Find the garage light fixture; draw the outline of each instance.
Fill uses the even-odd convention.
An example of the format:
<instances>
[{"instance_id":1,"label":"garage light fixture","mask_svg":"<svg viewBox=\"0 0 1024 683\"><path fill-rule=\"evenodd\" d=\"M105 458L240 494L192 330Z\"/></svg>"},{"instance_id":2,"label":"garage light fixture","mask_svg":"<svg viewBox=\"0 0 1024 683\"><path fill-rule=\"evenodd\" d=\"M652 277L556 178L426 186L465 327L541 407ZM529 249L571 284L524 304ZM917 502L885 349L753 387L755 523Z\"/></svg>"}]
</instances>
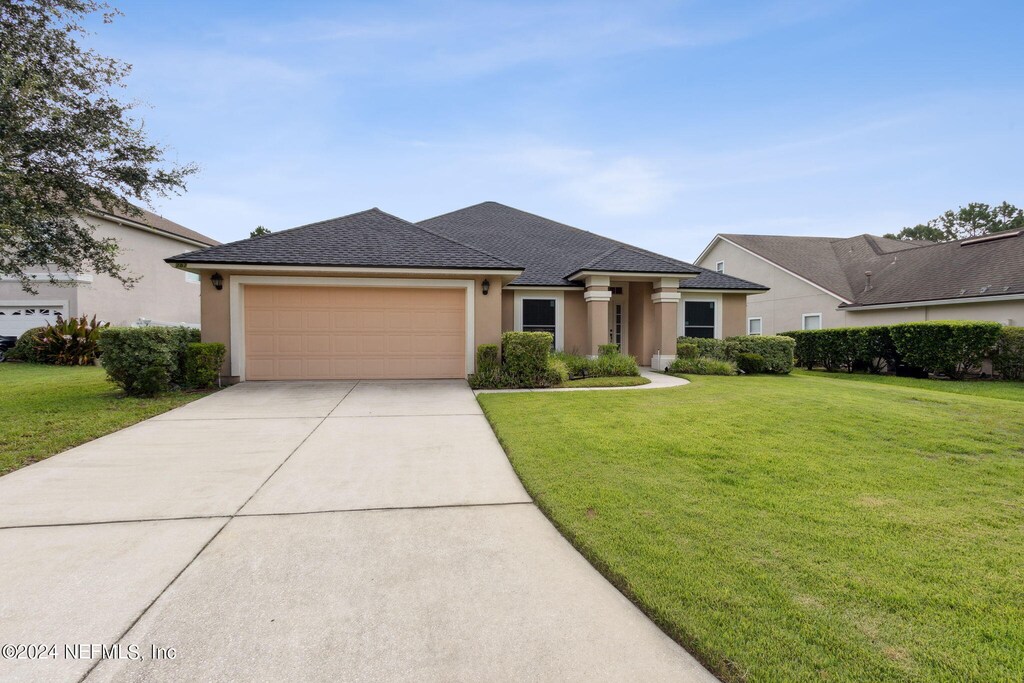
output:
<instances>
[{"instance_id":1,"label":"garage light fixture","mask_svg":"<svg viewBox=\"0 0 1024 683\"><path fill-rule=\"evenodd\" d=\"M218 273L220 272L215 272L211 277L211 281L215 289L219 291L223 289L223 277Z\"/></svg>"},{"instance_id":2,"label":"garage light fixture","mask_svg":"<svg viewBox=\"0 0 1024 683\"><path fill-rule=\"evenodd\" d=\"M482 291L483 295L487 295L489 291L490 287L490 285L489 280L485 279L484 279L482 283Z\"/></svg>"}]
</instances>

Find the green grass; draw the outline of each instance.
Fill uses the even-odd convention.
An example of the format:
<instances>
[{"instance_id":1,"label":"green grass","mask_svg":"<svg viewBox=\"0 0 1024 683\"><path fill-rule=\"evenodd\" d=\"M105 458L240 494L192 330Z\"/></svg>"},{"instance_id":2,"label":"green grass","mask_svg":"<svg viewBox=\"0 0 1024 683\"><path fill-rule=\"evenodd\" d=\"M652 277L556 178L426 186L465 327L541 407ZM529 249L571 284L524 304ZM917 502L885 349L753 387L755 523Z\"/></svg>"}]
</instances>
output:
<instances>
[{"instance_id":1,"label":"green grass","mask_svg":"<svg viewBox=\"0 0 1024 683\"><path fill-rule=\"evenodd\" d=\"M1014 401L873 380L844 382L838 375L800 374L793 376L693 377L689 386L637 392L491 394L479 399L527 489L565 536L666 631L726 681L1024 680L1024 410Z\"/></svg>"},{"instance_id":2,"label":"green grass","mask_svg":"<svg viewBox=\"0 0 1024 683\"><path fill-rule=\"evenodd\" d=\"M59 367L46 365L2 363L0 367L0 471L1 475L194 400L210 392L169 393L153 399L128 398L122 396L117 388L107 380L103 370L96 367Z\"/></svg>"},{"instance_id":3,"label":"green grass","mask_svg":"<svg viewBox=\"0 0 1024 683\"><path fill-rule=\"evenodd\" d=\"M560 388L588 388L615 387L636 386L649 384L650 380L644 377L638 376L617 376L615 377L592 377L574 380L570 380L560 385Z\"/></svg>"},{"instance_id":4,"label":"green grass","mask_svg":"<svg viewBox=\"0 0 1024 683\"><path fill-rule=\"evenodd\" d=\"M829 373L821 371L794 370L794 374L809 377L822 377L841 380L866 382L894 387L904 387L919 390L936 391L1010 400L1024 402L1024 382L995 381L987 380L959 381L932 379L921 379L892 376L873 375L860 373Z\"/></svg>"}]
</instances>

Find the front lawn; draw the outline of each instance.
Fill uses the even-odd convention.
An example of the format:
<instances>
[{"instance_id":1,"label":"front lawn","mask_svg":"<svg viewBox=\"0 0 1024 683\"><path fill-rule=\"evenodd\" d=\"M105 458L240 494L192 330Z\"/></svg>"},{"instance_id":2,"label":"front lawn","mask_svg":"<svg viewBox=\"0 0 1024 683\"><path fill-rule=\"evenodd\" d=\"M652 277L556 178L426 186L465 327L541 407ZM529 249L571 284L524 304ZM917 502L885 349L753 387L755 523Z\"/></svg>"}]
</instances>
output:
<instances>
[{"instance_id":1,"label":"front lawn","mask_svg":"<svg viewBox=\"0 0 1024 683\"><path fill-rule=\"evenodd\" d=\"M541 508L590 561L669 633L722 678L729 681L1024 680L1024 411L1018 401L872 381L846 381L839 375L803 373L792 376L693 377L686 387L634 392L489 394L478 397L520 477Z\"/></svg>"},{"instance_id":2,"label":"front lawn","mask_svg":"<svg viewBox=\"0 0 1024 683\"><path fill-rule=\"evenodd\" d=\"M888 375L879 375L860 373L848 373L842 372L830 373L820 370L811 371L803 370L794 370L794 374L812 377L826 376L833 379L865 382L894 387L904 387L916 390L937 391L1017 401L1024 401L1024 382L1016 381L1002 381L982 380L958 381L935 379L921 379Z\"/></svg>"},{"instance_id":3,"label":"front lawn","mask_svg":"<svg viewBox=\"0 0 1024 683\"><path fill-rule=\"evenodd\" d=\"M210 392L168 393L154 399L124 398L115 386L107 381L105 371L96 367L59 367L47 365L0 363L0 475L4 474L90 440L125 427L201 397Z\"/></svg>"},{"instance_id":4,"label":"front lawn","mask_svg":"<svg viewBox=\"0 0 1024 683\"><path fill-rule=\"evenodd\" d=\"M590 388L613 387L637 386L649 384L650 380L641 376L615 376L611 377L591 377L573 380L569 380L559 385L559 388Z\"/></svg>"}]
</instances>

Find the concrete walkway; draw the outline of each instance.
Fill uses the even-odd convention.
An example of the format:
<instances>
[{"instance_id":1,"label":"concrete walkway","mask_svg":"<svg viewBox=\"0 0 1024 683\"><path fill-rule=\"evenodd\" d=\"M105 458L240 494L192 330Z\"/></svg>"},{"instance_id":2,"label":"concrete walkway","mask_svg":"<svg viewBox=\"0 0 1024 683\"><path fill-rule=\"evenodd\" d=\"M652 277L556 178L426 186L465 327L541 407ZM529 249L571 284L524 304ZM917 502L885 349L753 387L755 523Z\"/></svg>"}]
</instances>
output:
<instances>
[{"instance_id":1,"label":"concrete walkway","mask_svg":"<svg viewBox=\"0 0 1024 683\"><path fill-rule=\"evenodd\" d=\"M244 383L0 478L0 644L55 645L32 660L0 658L0 681L470 680L716 680L599 575L547 522L522 488L464 381Z\"/></svg>"},{"instance_id":2,"label":"concrete walkway","mask_svg":"<svg viewBox=\"0 0 1024 683\"><path fill-rule=\"evenodd\" d=\"M653 371L649 368L640 367L640 375L650 381L646 384L630 386L596 387L567 387L512 389L487 389L475 390L474 394L503 393L544 392L606 391L660 389L686 385L690 383L688 380L660 372Z\"/></svg>"}]
</instances>

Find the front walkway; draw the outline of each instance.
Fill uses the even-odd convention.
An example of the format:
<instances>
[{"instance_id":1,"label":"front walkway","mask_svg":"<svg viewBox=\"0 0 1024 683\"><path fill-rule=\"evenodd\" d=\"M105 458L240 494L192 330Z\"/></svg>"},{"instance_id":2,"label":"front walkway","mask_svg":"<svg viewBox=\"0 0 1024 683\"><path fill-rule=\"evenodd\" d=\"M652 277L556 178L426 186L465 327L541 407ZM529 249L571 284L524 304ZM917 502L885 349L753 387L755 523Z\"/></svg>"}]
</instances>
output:
<instances>
[{"instance_id":1,"label":"front walkway","mask_svg":"<svg viewBox=\"0 0 1024 683\"><path fill-rule=\"evenodd\" d=\"M464 381L400 382L245 383L0 478L0 644L55 644L42 660L0 659L1 680L529 680L715 680L598 574L549 524L526 495Z\"/></svg>"}]
</instances>

